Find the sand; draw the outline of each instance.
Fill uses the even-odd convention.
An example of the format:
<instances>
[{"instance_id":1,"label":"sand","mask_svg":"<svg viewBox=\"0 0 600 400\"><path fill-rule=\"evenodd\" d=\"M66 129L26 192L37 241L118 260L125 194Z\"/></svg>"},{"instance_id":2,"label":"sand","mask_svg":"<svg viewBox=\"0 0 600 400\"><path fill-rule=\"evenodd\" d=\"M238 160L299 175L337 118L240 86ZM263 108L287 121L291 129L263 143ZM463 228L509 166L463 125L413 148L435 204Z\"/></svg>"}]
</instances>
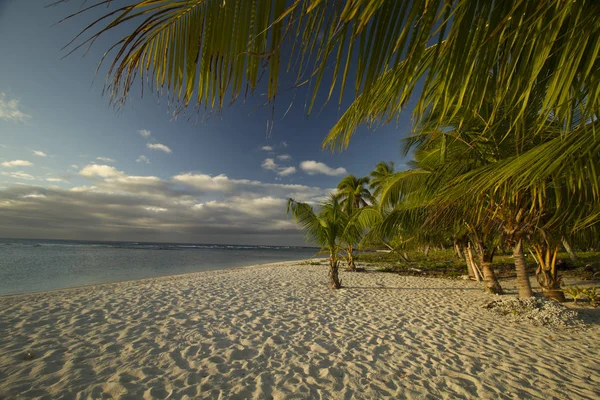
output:
<instances>
[{"instance_id":1,"label":"sand","mask_svg":"<svg viewBox=\"0 0 600 400\"><path fill-rule=\"evenodd\" d=\"M301 265L295 262L159 278L0 298L0 398L94 399L101 398L321 399L438 398L506 399L543 398L572 399L600 397L600 322L595 309L586 314L589 328L582 330L558 330L507 321L483 308L495 297L482 292L480 282L402 276L373 272L340 274L346 288L335 292L326 288L326 266ZM24 352L30 351L35 358L25 361Z\"/></svg>"}]
</instances>

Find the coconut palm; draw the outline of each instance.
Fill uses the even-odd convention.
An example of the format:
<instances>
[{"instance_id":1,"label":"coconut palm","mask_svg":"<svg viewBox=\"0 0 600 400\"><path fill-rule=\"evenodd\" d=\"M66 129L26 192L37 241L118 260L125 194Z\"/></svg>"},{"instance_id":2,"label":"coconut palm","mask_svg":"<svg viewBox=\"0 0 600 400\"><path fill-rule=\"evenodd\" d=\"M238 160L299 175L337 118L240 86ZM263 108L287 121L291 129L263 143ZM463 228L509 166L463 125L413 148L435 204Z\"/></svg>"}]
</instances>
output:
<instances>
[{"instance_id":1,"label":"coconut palm","mask_svg":"<svg viewBox=\"0 0 600 400\"><path fill-rule=\"evenodd\" d=\"M279 89L279 75L284 67L296 71L298 84L312 82L313 94L308 107L309 113L322 86L327 92L327 102L334 97L333 90L339 87L339 103L352 77L358 99L332 131L327 144L345 146L359 124L389 121L405 107L419 81L424 84L414 112L417 123L431 107L441 104L456 104L477 111L489 92L518 112L512 127L517 133L535 83L543 81L547 88L542 99L543 108L561 123L574 118L568 104L578 100L585 103L581 116L584 121L595 117L600 98L599 81L596 77L600 40L597 24L600 13L600 4L594 0L571 1L477 0L319 0L226 0L140 0L120 8L113 7L86 28L73 44L74 48L91 44L108 32L124 30L126 34L112 47L116 50L109 67L108 90L114 103L122 104L129 94L136 79L170 98L181 107L204 105L214 110L257 87L263 71L267 71L267 98L273 101ZM99 0L74 14L78 15L108 4L111 0ZM443 107L437 117L440 125L452 112L451 107ZM492 119L501 118L505 110L496 106L492 111ZM545 127L549 118L539 115L538 126ZM331 79L323 80L325 68L331 68Z\"/></svg>"},{"instance_id":2,"label":"coconut palm","mask_svg":"<svg viewBox=\"0 0 600 400\"><path fill-rule=\"evenodd\" d=\"M501 295L503 291L492 269L492 262L498 238L496 232L498 228L490 219L479 219L471 215L463 209L462 205L438 199L439 193L452 179L480 163L472 148L463 141L453 141L447 144L445 137L421 141L415 152L415 161L410 163L414 168L393 174L386 182L381 198L381 207L391 207L391 211L386 215L382 232L389 235L393 231L399 229L406 231L420 243L440 243L442 237L464 237L464 255L470 275L478 279L482 275L487 290ZM478 256L482 272L480 274L474 258ZM479 197L476 202L485 202L485 198ZM465 163L465 159L472 160L471 165ZM416 143L411 140L408 145Z\"/></svg>"},{"instance_id":3,"label":"coconut palm","mask_svg":"<svg viewBox=\"0 0 600 400\"><path fill-rule=\"evenodd\" d=\"M337 196L344 205L344 210L350 215L353 211L371 204L374 200L373 196L368 188L369 180L368 176L359 178L353 175L347 175L337 184Z\"/></svg>"},{"instance_id":4,"label":"coconut palm","mask_svg":"<svg viewBox=\"0 0 600 400\"><path fill-rule=\"evenodd\" d=\"M320 92L326 91L326 102L337 97L341 104L346 87L353 86L357 96L324 140L324 145L334 149L345 148L359 125L386 123L401 114L419 83L423 83L412 114L418 128L425 122L433 129L468 126L480 116L484 120L477 132L478 144L512 143L513 154L496 157L493 152L479 154L494 157L485 165L464 174L441 192L449 202L449 191L464 198L476 217L495 206L507 240L512 241L518 271L524 270L523 243L532 232L528 227L545 212L540 205L552 187L563 189L567 198L558 203L550 223L569 220L578 231L598 222L600 207L585 208L591 213L581 216L572 199L583 199L586 204L594 204L600 196L600 179L592 178L600 168L600 79L596 79L600 63L600 2L593 0L570 1L478 0L299 0L291 2L284 0L140 0L130 5L111 9L85 29L73 49L94 43L99 36L124 29L126 33L113 47L106 89L115 105L123 105L138 77L141 85L168 97L177 112L189 106L217 110L243 93L252 93L258 86L264 71L267 99L272 102L280 88L279 75L284 67L297 73L297 85L311 84L312 92L306 111L310 113ZM81 10L78 15L112 2L103 0ZM528 205L538 209L532 217L523 217ZM495 197L484 203L479 201L492 193Z\"/></svg>"},{"instance_id":5,"label":"coconut palm","mask_svg":"<svg viewBox=\"0 0 600 400\"><path fill-rule=\"evenodd\" d=\"M351 219L359 209L368 205L374 202L374 199L368 188L369 178L365 177L358 178L353 175L347 175L338 183L336 196L343 204L344 211L345 211ZM353 248L356 243L354 242L348 242L346 249L348 270L352 271L356 270L353 253Z\"/></svg>"},{"instance_id":6,"label":"coconut palm","mask_svg":"<svg viewBox=\"0 0 600 400\"><path fill-rule=\"evenodd\" d=\"M382 161L377 164L375 169L370 173L370 179L369 186L372 191L373 195L376 199L379 197L387 179L394 173L394 162L386 162Z\"/></svg>"},{"instance_id":7,"label":"coconut palm","mask_svg":"<svg viewBox=\"0 0 600 400\"><path fill-rule=\"evenodd\" d=\"M296 201L292 199L288 199L287 206L287 213L292 215L303 230L308 240L316 243L321 246L321 249L329 254L329 286L333 289L340 289L341 283L338 273L339 252L344 248L344 244L350 242L354 243L358 241L361 233L363 229L361 225L352 220L348 214L344 211L336 196L332 195L327 200L321 204L321 211L317 214L309 204Z\"/></svg>"}]
</instances>

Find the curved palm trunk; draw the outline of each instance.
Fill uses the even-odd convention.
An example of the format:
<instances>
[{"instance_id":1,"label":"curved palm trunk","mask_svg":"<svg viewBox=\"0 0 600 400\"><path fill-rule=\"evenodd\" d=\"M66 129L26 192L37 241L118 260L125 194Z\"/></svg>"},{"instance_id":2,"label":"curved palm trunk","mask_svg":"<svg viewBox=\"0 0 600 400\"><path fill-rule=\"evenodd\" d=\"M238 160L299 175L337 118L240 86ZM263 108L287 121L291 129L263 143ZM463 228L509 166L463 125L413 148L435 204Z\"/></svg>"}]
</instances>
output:
<instances>
[{"instance_id":1,"label":"curved palm trunk","mask_svg":"<svg viewBox=\"0 0 600 400\"><path fill-rule=\"evenodd\" d=\"M478 254L486 290L493 294L503 294L503 290L493 270L492 265L493 258L494 254L494 249L491 250L487 247L481 242L478 245Z\"/></svg>"},{"instance_id":2,"label":"curved palm trunk","mask_svg":"<svg viewBox=\"0 0 600 400\"><path fill-rule=\"evenodd\" d=\"M573 263L574 261L574 263L578 261L578 257L577 256L570 245L566 238L565 239L563 236L562 241L563 246L569 255L570 258Z\"/></svg>"},{"instance_id":3,"label":"curved palm trunk","mask_svg":"<svg viewBox=\"0 0 600 400\"><path fill-rule=\"evenodd\" d=\"M351 245L349 245L347 249L348 257L348 262L347 267L348 271L356 271L356 267L355 262L353 256L353 246Z\"/></svg>"},{"instance_id":4,"label":"curved palm trunk","mask_svg":"<svg viewBox=\"0 0 600 400\"><path fill-rule=\"evenodd\" d=\"M456 254L459 259L463 257L463 253L461 249L461 248L457 242L455 242L454 245L454 249Z\"/></svg>"},{"instance_id":5,"label":"curved palm trunk","mask_svg":"<svg viewBox=\"0 0 600 400\"><path fill-rule=\"evenodd\" d=\"M492 262L481 261L481 265L483 274L484 283L485 281L486 290L491 293L500 295L504 294L503 290L492 268Z\"/></svg>"},{"instance_id":6,"label":"curved palm trunk","mask_svg":"<svg viewBox=\"0 0 600 400\"><path fill-rule=\"evenodd\" d=\"M517 274L517 280L519 293L519 297L524 298L532 297L533 293L529 279L526 269L526 264L524 256L523 248L523 244L520 238L513 247L513 253L515 265L515 269Z\"/></svg>"},{"instance_id":7,"label":"curved palm trunk","mask_svg":"<svg viewBox=\"0 0 600 400\"><path fill-rule=\"evenodd\" d=\"M473 257L470 247L465 247L464 252L465 258L467 265L469 276L472 280L480 281L481 279L478 269L478 268Z\"/></svg>"},{"instance_id":8,"label":"curved palm trunk","mask_svg":"<svg viewBox=\"0 0 600 400\"><path fill-rule=\"evenodd\" d=\"M338 269L338 262L333 253L330 253L329 266L329 287L333 289L337 289L341 288L341 282L339 278Z\"/></svg>"}]
</instances>

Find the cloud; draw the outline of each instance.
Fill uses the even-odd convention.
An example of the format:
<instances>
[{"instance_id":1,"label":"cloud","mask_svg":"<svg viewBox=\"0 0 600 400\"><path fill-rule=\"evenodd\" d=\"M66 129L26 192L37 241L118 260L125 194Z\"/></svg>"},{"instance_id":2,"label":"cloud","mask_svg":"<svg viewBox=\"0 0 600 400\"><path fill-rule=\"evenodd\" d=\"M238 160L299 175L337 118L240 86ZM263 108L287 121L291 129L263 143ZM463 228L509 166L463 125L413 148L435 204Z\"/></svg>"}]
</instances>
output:
<instances>
[{"instance_id":1,"label":"cloud","mask_svg":"<svg viewBox=\"0 0 600 400\"><path fill-rule=\"evenodd\" d=\"M79 166L76 164L72 164L70 167L70 168L75 169L79 169Z\"/></svg>"},{"instance_id":2,"label":"cloud","mask_svg":"<svg viewBox=\"0 0 600 400\"><path fill-rule=\"evenodd\" d=\"M27 114L20 110L20 101L15 99L9 99L4 92L0 92L0 118L7 121L20 122L25 122L30 119L31 119L31 115Z\"/></svg>"},{"instance_id":3,"label":"cloud","mask_svg":"<svg viewBox=\"0 0 600 400\"><path fill-rule=\"evenodd\" d=\"M222 174L214 177L200 174L181 174L178 179L162 180L155 177L135 177L111 170L103 175L117 175L100 179L98 169L91 175L99 181L93 186L80 186L69 189L54 187L45 188L31 185L14 185L0 188L0 236L70 238L81 238L93 240L119 240L224 243L238 243L304 245L305 241L293 220L285 212L286 194L303 193L308 197L325 196L324 190L300 185L277 185L254 181L230 179ZM123 181L148 181L159 190L152 192L141 191L136 187L121 186ZM231 189L232 195L217 192L217 197L209 198L202 194L208 182L213 182L213 189ZM202 192L194 185L202 185ZM252 187L256 192L245 192Z\"/></svg>"},{"instance_id":4,"label":"cloud","mask_svg":"<svg viewBox=\"0 0 600 400\"><path fill-rule=\"evenodd\" d=\"M84 167L79 173L82 176L90 178L96 177L107 178L111 178L124 176L124 173L117 170L114 167L106 165L90 164Z\"/></svg>"},{"instance_id":5,"label":"cloud","mask_svg":"<svg viewBox=\"0 0 600 400\"><path fill-rule=\"evenodd\" d=\"M113 163L117 161L111 158L105 157L96 157L96 159L100 161L109 162Z\"/></svg>"},{"instance_id":6,"label":"cloud","mask_svg":"<svg viewBox=\"0 0 600 400\"><path fill-rule=\"evenodd\" d=\"M34 155L41 157L47 157L47 154L41 151L34 150L34 152L33 150Z\"/></svg>"},{"instance_id":7,"label":"cloud","mask_svg":"<svg viewBox=\"0 0 600 400\"><path fill-rule=\"evenodd\" d=\"M141 163L151 164L149 158L144 155L140 155L136 160L136 162Z\"/></svg>"},{"instance_id":8,"label":"cloud","mask_svg":"<svg viewBox=\"0 0 600 400\"><path fill-rule=\"evenodd\" d=\"M262 145L261 150L268 151L272 151L273 149L273 147L271 146L263 146Z\"/></svg>"},{"instance_id":9,"label":"cloud","mask_svg":"<svg viewBox=\"0 0 600 400\"><path fill-rule=\"evenodd\" d=\"M47 178L46 181L51 182L63 182L64 180L60 178Z\"/></svg>"},{"instance_id":10,"label":"cloud","mask_svg":"<svg viewBox=\"0 0 600 400\"><path fill-rule=\"evenodd\" d=\"M347 170L344 167L332 168L323 163L315 161L310 160L308 161L304 161L300 163L300 169L310 175L322 174L330 176L338 176L347 174Z\"/></svg>"},{"instance_id":11,"label":"cloud","mask_svg":"<svg viewBox=\"0 0 600 400\"><path fill-rule=\"evenodd\" d=\"M6 176L17 179L28 180L32 180L36 179L35 177L22 171L18 171L20 172L0 172L0 175Z\"/></svg>"},{"instance_id":12,"label":"cloud","mask_svg":"<svg viewBox=\"0 0 600 400\"><path fill-rule=\"evenodd\" d=\"M293 166L286 167L282 167L275 163L275 161L271 158L267 158L262 162L261 166L263 169L272 171L276 172L278 176L288 176L294 174L298 170Z\"/></svg>"},{"instance_id":13,"label":"cloud","mask_svg":"<svg viewBox=\"0 0 600 400\"><path fill-rule=\"evenodd\" d=\"M251 198L269 196L283 198L293 198L299 201L315 203L324 200L328 194L332 189L325 189L303 185L295 184L277 184L251 180L241 179L232 179L223 174L218 175L214 177L206 174L194 173L189 173L175 175L172 179L175 182L196 190L200 193L222 194L228 196L234 195L247 197Z\"/></svg>"},{"instance_id":14,"label":"cloud","mask_svg":"<svg viewBox=\"0 0 600 400\"><path fill-rule=\"evenodd\" d=\"M146 129L142 129L137 131L138 134L143 137L146 138L150 137L151 133L151 131Z\"/></svg>"},{"instance_id":15,"label":"cloud","mask_svg":"<svg viewBox=\"0 0 600 400\"><path fill-rule=\"evenodd\" d=\"M264 160L261 165L262 168L268 170L277 171L278 167L278 166L274 161L272 158L268 158Z\"/></svg>"},{"instance_id":16,"label":"cloud","mask_svg":"<svg viewBox=\"0 0 600 400\"><path fill-rule=\"evenodd\" d=\"M278 159L282 161L288 161L292 159L291 155L287 154L281 154L283 155L278 155L277 158Z\"/></svg>"},{"instance_id":17,"label":"cloud","mask_svg":"<svg viewBox=\"0 0 600 400\"><path fill-rule=\"evenodd\" d=\"M34 164L30 162L25 160L14 160L12 161L8 161L2 162L2 166L6 167L25 166L31 166Z\"/></svg>"},{"instance_id":18,"label":"cloud","mask_svg":"<svg viewBox=\"0 0 600 400\"><path fill-rule=\"evenodd\" d=\"M293 166L289 166L291 167L286 167L279 170L278 175L281 176L288 176L293 174L297 172L296 168Z\"/></svg>"},{"instance_id":19,"label":"cloud","mask_svg":"<svg viewBox=\"0 0 600 400\"><path fill-rule=\"evenodd\" d=\"M330 189L297 184L268 183L255 180L231 178L224 174L210 175L197 172L184 172L168 178L130 175L112 165L91 163L78 168L78 180L88 181L70 187L48 186L50 182L60 182L58 178L49 177L39 178L44 184L34 185L25 181L17 183L6 182L0 189L0 236L25 237L42 237L72 239L154 241L304 245L305 241L296 224L285 212L286 201L289 197L314 204L326 198ZM22 172L0 172L1 175L31 181L36 178ZM290 174L293 167L286 167L275 172Z\"/></svg>"},{"instance_id":20,"label":"cloud","mask_svg":"<svg viewBox=\"0 0 600 400\"><path fill-rule=\"evenodd\" d=\"M282 141L281 144L282 147L286 148L288 147L288 143L286 141Z\"/></svg>"},{"instance_id":21,"label":"cloud","mask_svg":"<svg viewBox=\"0 0 600 400\"><path fill-rule=\"evenodd\" d=\"M32 193L30 194L24 195L23 198L44 198L47 197L43 194L36 193Z\"/></svg>"},{"instance_id":22,"label":"cloud","mask_svg":"<svg viewBox=\"0 0 600 400\"><path fill-rule=\"evenodd\" d=\"M157 150L162 151L166 153L172 153L172 151L168 146L158 143L153 144L149 143L147 144L147 148L148 148L152 150Z\"/></svg>"}]
</instances>

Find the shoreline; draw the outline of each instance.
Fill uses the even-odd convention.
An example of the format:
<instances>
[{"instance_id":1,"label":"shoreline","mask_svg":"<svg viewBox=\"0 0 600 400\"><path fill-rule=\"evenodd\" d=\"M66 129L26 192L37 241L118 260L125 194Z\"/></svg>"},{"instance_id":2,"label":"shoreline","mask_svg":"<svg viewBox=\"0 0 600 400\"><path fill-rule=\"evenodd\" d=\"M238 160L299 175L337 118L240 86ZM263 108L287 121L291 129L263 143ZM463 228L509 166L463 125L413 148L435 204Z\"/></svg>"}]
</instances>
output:
<instances>
[{"instance_id":1,"label":"shoreline","mask_svg":"<svg viewBox=\"0 0 600 400\"><path fill-rule=\"evenodd\" d=\"M598 398L600 384L595 357L585 356L600 346L600 320L585 330L559 330L508 321L482 307L497 297L483 292L480 282L407 276L369 271L365 273L340 272L344 288L334 291L327 287L327 267L285 261L237 268L181 274L0 298L0 398L197 398L284 399L293 397L329 399L334 398L464 398Z\"/></svg>"},{"instance_id":2,"label":"shoreline","mask_svg":"<svg viewBox=\"0 0 600 400\"><path fill-rule=\"evenodd\" d=\"M245 266L235 267L217 268L200 271L177 274L162 275L154 277L135 279L131 279L102 283L98 283L48 290L12 294L0 295L0 300L13 297L19 297L31 295L48 294L65 291L89 288L99 286L103 286L117 284L141 282L139 283L150 280L159 280L163 278L172 278L190 276L206 273L213 273L217 271L234 271L247 268L255 268L275 266L280 266L293 265L311 261L314 260L325 260L327 259L315 258L310 259L296 260L273 262L261 264L256 264Z\"/></svg>"}]
</instances>

